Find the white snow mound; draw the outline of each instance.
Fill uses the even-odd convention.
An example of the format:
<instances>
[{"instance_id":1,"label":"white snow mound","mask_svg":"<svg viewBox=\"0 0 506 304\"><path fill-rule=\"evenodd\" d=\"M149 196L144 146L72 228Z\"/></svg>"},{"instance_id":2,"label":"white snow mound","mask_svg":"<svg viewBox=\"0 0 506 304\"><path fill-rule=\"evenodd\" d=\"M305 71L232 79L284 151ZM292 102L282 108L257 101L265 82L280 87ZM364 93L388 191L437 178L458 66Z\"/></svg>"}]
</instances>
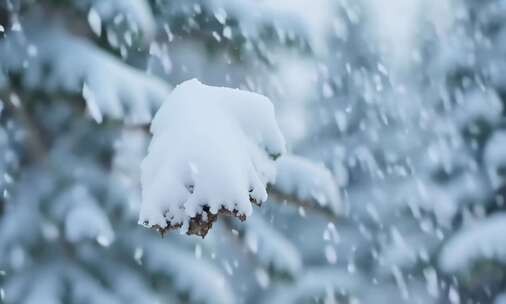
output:
<instances>
[{"instance_id":1,"label":"white snow mound","mask_svg":"<svg viewBox=\"0 0 506 304\"><path fill-rule=\"evenodd\" d=\"M184 231L190 234L191 220L198 216L200 221L211 222L215 219L207 217L224 210L242 218L252 213L251 202L261 203L267 199L266 184L274 181L275 167L273 159L285 152L285 142L275 119L273 106L268 98L255 93L228 88L207 86L194 79L185 82L176 87L156 114L151 124L152 140L141 168L142 200L139 223L160 229L182 226Z\"/></svg>"}]
</instances>

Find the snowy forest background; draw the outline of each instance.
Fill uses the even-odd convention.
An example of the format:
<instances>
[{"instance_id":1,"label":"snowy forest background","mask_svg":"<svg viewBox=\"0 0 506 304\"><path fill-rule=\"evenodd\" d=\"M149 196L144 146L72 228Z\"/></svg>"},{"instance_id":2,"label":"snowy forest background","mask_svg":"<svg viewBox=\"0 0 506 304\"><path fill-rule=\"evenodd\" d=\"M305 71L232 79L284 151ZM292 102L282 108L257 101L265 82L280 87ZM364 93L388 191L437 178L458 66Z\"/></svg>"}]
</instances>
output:
<instances>
[{"instance_id":1,"label":"snowy forest background","mask_svg":"<svg viewBox=\"0 0 506 304\"><path fill-rule=\"evenodd\" d=\"M0 0L0 303L417 303L506 303L506 0ZM269 96L290 153L277 161L277 180L269 189L269 199L243 222L231 217L221 217L204 239L169 230L162 239L157 231L137 225L141 202L140 165L151 137L149 130L150 119L176 85L193 77L208 85L238 88ZM188 128L203 127L188 118Z\"/></svg>"}]
</instances>

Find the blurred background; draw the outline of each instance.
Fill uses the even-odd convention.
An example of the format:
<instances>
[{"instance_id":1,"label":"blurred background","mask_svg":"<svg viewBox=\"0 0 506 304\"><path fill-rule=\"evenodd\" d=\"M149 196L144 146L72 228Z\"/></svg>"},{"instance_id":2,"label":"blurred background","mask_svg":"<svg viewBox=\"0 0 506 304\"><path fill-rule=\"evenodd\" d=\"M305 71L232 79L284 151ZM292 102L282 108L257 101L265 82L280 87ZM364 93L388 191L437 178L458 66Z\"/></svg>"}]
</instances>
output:
<instances>
[{"instance_id":1,"label":"blurred background","mask_svg":"<svg viewBox=\"0 0 506 304\"><path fill-rule=\"evenodd\" d=\"M23 0L0 0L0 303L377 303L506 303L506 115L506 0ZM176 84L195 77L206 84L232 87L264 94L272 100L291 155L280 165L277 183L271 186L269 200L243 223L233 218L220 218L205 239L172 231L163 236L137 224L140 196L139 169L150 139L149 124L152 116Z\"/></svg>"}]
</instances>

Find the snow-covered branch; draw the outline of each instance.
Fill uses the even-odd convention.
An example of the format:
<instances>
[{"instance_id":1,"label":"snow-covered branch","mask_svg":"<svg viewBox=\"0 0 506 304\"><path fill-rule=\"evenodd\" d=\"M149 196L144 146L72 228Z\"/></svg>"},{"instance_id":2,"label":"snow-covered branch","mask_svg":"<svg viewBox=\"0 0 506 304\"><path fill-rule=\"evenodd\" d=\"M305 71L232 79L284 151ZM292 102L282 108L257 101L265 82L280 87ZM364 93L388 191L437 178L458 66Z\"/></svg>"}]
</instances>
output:
<instances>
[{"instance_id":1,"label":"snow-covered branch","mask_svg":"<svg viewBox=\"0 0 506 304\"><path fill-rule=\"evenodd\" d=\"M96 35L100 36L103 31L102 27L104 27L108 42L114 47L120 47L119 43L123 41L129 48L135 40L140 40L145 44L151 41L155 35L156 27L154 17L146 0L78 0L73 2L77 7L87 13L87 19L92 30Z\"/></svg>"},{"instance_id":2,"label":"snow-covered branch","mask_svg":"<svg viewBox=\"0 0 506 304\"><path fill-rule=\"evenodd\" d=\"M215 304L222 304L235 303L234 295L228 282L224 274L220 272L218 268L204 260L195 259L194 255L168 242L159 242L159 239L152 236L147 236L135 231L128 237L133 237L133 242L128 241L127 247L135 243L136 248L142 248L142 256L140 259L147 270L152 274L159 274L165 277L172 279L174 288L180 293L189 295L191 301L202 303Z\"/></svg>"},{"instance_id":3,"label":"snow-covered branch","mask_svg":"<svg viewBox=\"0 0 506 304\"><path fill-rule=\"evenodd\" d=\"M261 204L267 199L266 184L274 181L275 171L273 159L285 152L285 143L275 120L273 106L267 98L254 93L227 88L206 86L194 79L177 86L154 118L151 127L153 137L142 165L142 204L139 222L149 227L156 227L162 232L169 228L182 228L186 233L205 236L219 213L234 215L243 220L252 213L251 203Z\"/></svg>"},{"instance_id":4,"label":"snow-covered branch","mask_svg":"<svg viewBox=\"0 0 506 304\"><path fill-rule=\"evenodd\" d=\"M472 224L458 232L451 238L443 248L439 257L439 264L444 271L451 272L456 272L468 270L477 262L481 260L489 259L502 262L506 261L506 237L504 231L506 231L506 213L499 213Z\"/></svg>"},{"instance_id":5,"label":"snow-covered branch","mask_svg":"<svg viewBox=\"0 0 506 304\"><path fill-rule=\"evenodd\" d=\"M276 200L285 200L293 202L299 206L327 210L334 214L339 214L342 210L342 205L336 180L328 169L305 158L293 155L287 155L280 158L277 162L277 174L275 183L272 186L272 191Z\"/></svg>"},{"instance_id":6,"label":"snow-covered branch","mask_svg":"<svg viewBox=\"0 0 506 304\"><path fill-rule=\"evenodd\" d=\"M262 218L261 214L254 213L244 226L244 240L248 248L257 258L262 265L275 271L291 274L295 274L301 270L302 266L302 258L300 253L294 245L288 239Z\"/></svg>"},{"instance_id":7,"label":"snow-covered branch","mask_svg":"<svg viewBox=\"0 0 506 304\"><path fill-rule=\"evenodd\" d=\"M0 51L8 55L0 58L0 68L8 72L21 75L23 85L28 88L42 90L48 92L62 92L68 94L82 94L86 102L89 113L99 124L107 116L116 119L124 119L130 123L148 123L151 119L153 114L168 95L169 89L161 80L129 66L107 53L98 49L87 41L51 27L48 29L34 24L28 26L27 37L15 32L9 33L9 37L0 42Z\"/></svg>"}]
</instances>

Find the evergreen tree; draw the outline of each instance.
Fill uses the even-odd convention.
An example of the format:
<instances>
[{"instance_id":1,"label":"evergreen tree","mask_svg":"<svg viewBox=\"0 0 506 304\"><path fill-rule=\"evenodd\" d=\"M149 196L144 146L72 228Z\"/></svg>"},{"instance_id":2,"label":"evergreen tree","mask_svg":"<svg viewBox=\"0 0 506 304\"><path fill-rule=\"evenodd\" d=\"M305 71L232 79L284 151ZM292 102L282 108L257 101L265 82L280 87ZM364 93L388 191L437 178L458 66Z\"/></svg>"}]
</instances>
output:
<instances>
[{"instance_id":1,"label":"evergreen tree","mask_svg":"<svg viewBox=\"0 0 506 304\"><path fill-rule=\"evenodd\" d=\"M504 130L505 63L504 58L505 1L371 0L272 0L268 1L206 0L6 0L0 3L0 146L2 150L0 217L0 303L467 303L503 303L506 291L505 256L504 169L506 165L506 136ZM209 189L200 198L247 190L246 199L259 204L266 198L262 190L267 184L268 201L250 209L250 202L238 205L185 203L186 216L170 209L179 196L170 180L182 165L196 182L179 189L186 195L197 193L198 181ZM254 188L244 188L252 175L259 176ZM150 212L154 201L169 204L160 206L159 214ZM285 137L288 154L283 151L277 125ZM240 88L238 92L200 84ZM239 160L253 161L253 172ZM274 104L275 120L268 101L264 95ZM203 239L184 233L207 235ZM277 170L276 179L266 173Z\"/></svg>"}]
</instances>

